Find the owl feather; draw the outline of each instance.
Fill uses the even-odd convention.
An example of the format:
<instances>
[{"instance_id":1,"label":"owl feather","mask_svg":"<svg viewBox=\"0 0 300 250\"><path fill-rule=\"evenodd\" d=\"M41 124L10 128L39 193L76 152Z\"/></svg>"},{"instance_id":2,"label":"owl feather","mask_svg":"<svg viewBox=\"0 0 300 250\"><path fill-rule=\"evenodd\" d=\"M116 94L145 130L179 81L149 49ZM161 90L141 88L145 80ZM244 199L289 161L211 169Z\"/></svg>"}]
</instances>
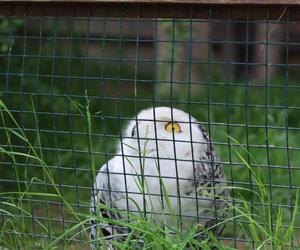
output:
<instances>
[{"instance_id":1,"label":"owl feather","mask_svg":"<svg viewBox=\"0 0 300 250\"><path fill-rule=\"evenodd\" d=\"M152 220L162 226L166 223L174 227L174 216L182 233L188 233L191 228L197 225L201 225L219 235L224 230L224 223L220 223L224 219L227 206L225 199L229 196L223 169L219 159L214 149L211 141L203 125L189 114L175 108L163 107L157 107L144 110L128 123L117 151L114 157L103 165L98 172L91 196L91 213L99 218L92 219L90 236L93 248L101 246L103 239L122 240L122 236L129 233L130 229L113 222L122 221L130 221L130 214Z\"/></svg>"}]
</instances>

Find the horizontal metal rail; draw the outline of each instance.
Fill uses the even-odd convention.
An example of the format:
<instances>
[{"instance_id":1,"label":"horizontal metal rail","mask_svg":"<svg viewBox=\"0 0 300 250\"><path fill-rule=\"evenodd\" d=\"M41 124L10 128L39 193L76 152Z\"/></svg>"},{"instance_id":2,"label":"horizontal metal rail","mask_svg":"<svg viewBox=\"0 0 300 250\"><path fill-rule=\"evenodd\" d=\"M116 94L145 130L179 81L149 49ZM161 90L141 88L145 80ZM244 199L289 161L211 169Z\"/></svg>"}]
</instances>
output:
<instances>
[{"instance_id":1,"label":"horizontal metal rail","mask_svg":"<svg viewBox=\"0 0 300 250\"><path fill-rule=\"evenodd\" d=\"M82 1L67 0L65 1L4 1L0 2L0 15L7 16L62 16L93 17L101 16L110 17L131 17L154 18L187 18L239 20L239 19L258 20L284 20L288 18L291 20L300 20L300 1L292 1L294 0L282 1L266 0L262 1L258 0L250 0L246 1L238 0L207 0L203 1L193 0L165 0L161 1L155 0L137 1L133 0L105 1L94 0ZM289 18L286 12L289 7Z\"/></svg>"}]
</instances>

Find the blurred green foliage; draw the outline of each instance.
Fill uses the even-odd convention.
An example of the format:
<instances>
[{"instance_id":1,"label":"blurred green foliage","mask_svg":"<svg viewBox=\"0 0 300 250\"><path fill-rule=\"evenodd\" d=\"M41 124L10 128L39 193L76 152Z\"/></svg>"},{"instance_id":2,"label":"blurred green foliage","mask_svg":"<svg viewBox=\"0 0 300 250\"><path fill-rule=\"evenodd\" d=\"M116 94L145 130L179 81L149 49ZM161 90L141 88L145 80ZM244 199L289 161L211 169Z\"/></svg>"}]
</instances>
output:
<instances>
[{"instance_id":1,"label":"blurred green foliage","mask_svg":"<svg viewBox=\"0 0 300 250\"><path fill-rule=\"evenodd\" d=\"M295 195L295 187L299 188L300 171L299 162L300 135L298 130L300 126L299 93L298 79L288 79L293 87L289 88L285 77L270 80L271 86L256 85L250 82L247 86L243 80L225 82L226 69L213 65L207 82L192 84L182 84L183 91L174 94L171 101L170 96L157 93L156 83L153 79L155 64L142 62L137 64L129 60L117 60L121 51L128 49L133 44L123 44L122 48L113 41L106 41L104 50L101 36L87 44L84 34L75 32L68 21L59 21L68 28L62 31L56 21L46 20L41 22L19 19L0 19L0 28L1 32L0 87L1 98L13 115L34 147L38 150L49 167L62 194L68 202L82 210L88 211L80 206L89 204L90 189L93 182L91 175L91 156L95 161L97 169L113 156L116 144L121 138L121 132L128 119L133 117L141 109L152 106L173 106L188 112L204 124L209 131L224 166L227 178L236 186L257 189L252 184L251 174L236 152L246 159L253 168L262 171L262 177L268 190L272 189L272 201L276 204L289 204ZM19 157L15 163L7 156L0 154L0 191L16 191L17 176L21 190L29 183L31 191L49 191L42 168L33 160ZM5 124L1 124L0 139L2 147L8 147L10 139L13 151L28 152L24 142L16 137L6 135L3 127L15 128L9 117L4 117ZM45 203L29 203L35 213L45 217ZM232 191L235 197L242 195L249 201L256 201L251 193L246 191ZM87 123L87 103L91 117L91 132ZM48 27L53 34L43 33L39 36L41 28ZM58 208L54 208L47 204L47 210L54 214ZM290 213L287 207L283 212L287 222ZM178 34L186 37L185 31L180 29ZM150 49L146 45L140 44L140 49ZM89 132L92 139L92 150L89 143ZM35 182L34 177L45 182ZM192 87L193 95L189 94Z\"/></svg>"},{"instance_id":2,"label":"blurred green foliage","mask_svg":"<svg viewBox=\"0 0 300 250\"><path fill-rule=\"evenodd\" d=\"M14 41L13 34L16 34L17 30L22 27L22 21L19 19L15 19L11 20L10 18L1 18L0 21L0 29L1 33L0 44L0 52L3 53L7 53L11 44L13 44Z\"/></svg>"}]
</instances>

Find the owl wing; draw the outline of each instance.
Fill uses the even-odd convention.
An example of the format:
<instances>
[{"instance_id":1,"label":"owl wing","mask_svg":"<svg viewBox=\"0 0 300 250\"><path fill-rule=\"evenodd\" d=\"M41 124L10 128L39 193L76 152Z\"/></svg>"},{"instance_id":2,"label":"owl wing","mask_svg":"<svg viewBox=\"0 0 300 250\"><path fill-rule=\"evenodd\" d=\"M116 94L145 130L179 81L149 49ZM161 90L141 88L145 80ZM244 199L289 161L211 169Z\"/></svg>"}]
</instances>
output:
<instances>
[{"instance_id":1,"label":"owl wing","mask_svg":"<svg viewBox=\"0 0 300 250\"><path fill-rule=\"evenodd\" d=\"M106 222L105 223L106 219L116 220L120 220L120 214L116 213L117 209L114 205L114 199L118 199L121 197L116 197L116 195L123 195L119 193L117 194L110 190L116 190L116 188L111 188L112 185L116 185L118 183L114 183L114 179L113 174L109 175L109 166L116 163L112 159L109 161L101 167L97 175L96 180L93 187L91 198L91 202L90 211L93 215L98 217L90 221L90 229L91 249L95 248L95 242L97 242L97 247L101 244L101 240L96 239L104 237L112 236L116 234L124 233L123 228L118 227Z\"/></svg>"},{"instance_id":2,"label":"owl wing","mask_svg":"<svg viewBox=\"0 0 300 250\"><path fill-rule=\"evenodd\" d=\"M210 211L206 216L211 217L205 224L205 228L212 228L212 231L217 234L220 235L225 227L224 223L216 227L213 227L224 219L226 211L228 207L228 203L223 199L229 195L228 190L226 187L226 181L224 173L222 164L221 164L218 156L215 151L204 127L200 123L199 127L203 134L204 142L206 146L204 152L202 151L197 154L201 157L199 158L195 165L195 169L196 181L195 185L201 200L201 196L205 196L210 197L212 201Z\"/></svg>"}]
</instances>

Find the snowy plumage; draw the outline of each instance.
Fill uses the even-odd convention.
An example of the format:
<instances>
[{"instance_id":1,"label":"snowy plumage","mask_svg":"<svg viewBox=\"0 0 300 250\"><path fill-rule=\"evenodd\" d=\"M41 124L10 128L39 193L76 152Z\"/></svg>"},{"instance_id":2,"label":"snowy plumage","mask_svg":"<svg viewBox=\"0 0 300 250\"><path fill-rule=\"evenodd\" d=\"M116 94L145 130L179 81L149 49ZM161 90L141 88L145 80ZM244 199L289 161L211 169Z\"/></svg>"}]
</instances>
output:
<instances>
[{"instance_id":1,"label":"snowy plumage","mask_svg":"<svg viewBox=\"0 0 300 250\"><path fill-rule=\"evenodd\" d=\"M193 226L199 223L206 227L212 227L224 217L224 211L227 205L224 199L228 194L223 169L204 128L197 120L188 114L178 109L165 107L157 107L141 111L133 120L129 122L115 156L101 167L97 175L91 198L91 212L100 216L117 220L122 219L127 219L126 211L140 215L140 210L148 217L154 218L155 221L162 224L163 218L167 223L171 223L170 214L175 215L183 232L187 232ZM98 225L93 219L91 227L91 239L95 240L100 235L105 236L129 232L126 229L106 224ZM223 226L215 227L215 232L219 233ZM170 199L171 207L167 206L166 197ZM99 208L100 205L106 205L107 209Z\"/></svg>"}]
</instances>

